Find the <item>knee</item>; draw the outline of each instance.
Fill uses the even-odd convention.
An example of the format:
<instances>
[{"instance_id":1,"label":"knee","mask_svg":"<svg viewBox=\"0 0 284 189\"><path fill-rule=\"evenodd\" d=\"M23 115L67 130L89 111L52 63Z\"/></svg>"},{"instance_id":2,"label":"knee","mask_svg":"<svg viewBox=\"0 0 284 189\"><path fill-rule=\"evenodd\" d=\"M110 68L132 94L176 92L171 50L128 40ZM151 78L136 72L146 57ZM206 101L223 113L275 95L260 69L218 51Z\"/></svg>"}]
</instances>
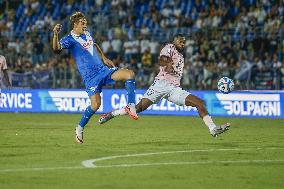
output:
<instances>
[{"instance_id":1,"label":"knee","mask_svg":"<svg viewBox=\"0 0 284 189\"><path fill-rule=\"evenodd\" d=\"M205 106L205 101L204 101L201 99L197 98L193 101L191 101L191 100L187 98L185 102L185 105L190 106L192 106L198 108L198 109L206 107Z\"/></svg>"},{"instance_id":2,"label":"knee","mask_svg":"<svg viewBox=\"0 0 284 189\"><path fill-rule=\"evenodd\" d=\"M128 70L127 75L127 79L134 79L135 75L135 74L132 70Z\"/></svg>"},{"instance_id":3,"label":"knee","mask_svg":"<svg viewBox=\"0 0 284 189\"><path fill-rule=\"evenodd\" d=\"M197 103L197 108L202 109L206 108L205 107L205 101L200 99L199 99Z\"/></svg>"},{"instance_id":4,"label":"knee","mask_svg":"<svg viewBox=\"0 0 284 189\"><path fill-rule=\"evenodd\" d=\"M206 102L204 100L200 99L200 102L201 106L205 107L206 106Z\"/></svg>"},{"instance_id":5,"label":"knee","mask_svg":"<svg viewBox=\"0 0 284 189\"><path fill-rule=\"evenodd\" d=\"M92 102L91 104L91 108L93 111L97 111L100 107L101 106L101 102Z\"/></svg>"}]
</instances>

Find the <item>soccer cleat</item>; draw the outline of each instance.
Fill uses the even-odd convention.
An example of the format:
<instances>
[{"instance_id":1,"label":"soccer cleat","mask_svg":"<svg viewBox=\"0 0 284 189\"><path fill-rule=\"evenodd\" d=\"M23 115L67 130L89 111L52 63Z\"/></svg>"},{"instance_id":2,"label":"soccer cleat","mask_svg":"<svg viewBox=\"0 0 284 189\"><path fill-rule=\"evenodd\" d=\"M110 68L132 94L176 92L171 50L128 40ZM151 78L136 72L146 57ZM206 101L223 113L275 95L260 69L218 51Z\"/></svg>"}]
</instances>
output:
<instances>
[{"instance_id":1,"label":"soccer cleat","mask_svg":"<svg viewBox=\"0 0 284 189\"><path fill-rule=\"evenodd\" d=\"M228 130L229 130L230 126L230 123L226 123L220 126L220 127L223 131L224 132Z\"/></svg>"},{"instance_id":2,"label":"soccer cleat","mask_svg":"<svg viewBox=\"0 0 284 189\"><path fill-rule=\"evenodd\" d=\"M113 113L111 112L104 114L100 117L99 122L100 124L104 124L105 123L111 119L115 117L111 114Z\"/></svg>"},{"instance_id":3,"label":"soccer cleat","mask_svg":"<svg viewBox=\"0 0 284 189\"><path fill-rule=\"evenodd\" d=\"M129 115L132 119L137 120L139 118L136 112L136 110L135 106L130 105L128 104L125 108L125 110Z\"/></svg>"},{"instance_id":4,"label":"soccer cleat","mask_svg":"<svg viewBox=\"0 0 284 189\"><path fill-rule=\"evenodd\" d=\"M83 142L83 128L78 128L80 127L82 127L78 125L75 130L75 139L77 143L82 144Z\"/></svg>"},{"instance_id":5,"label":"soccer cleat","mask_svg":"<svg viewBox=\"0 0 284 189\"><path fill-rule=\"evenodd\" d=\"M210 132L213 137L217 137L218 135L223 133L227 131L228 129L229 131L230 123L228 123L221 125L218 129L216 126L216 128L210 131Z\"/></svg>"}]
</instances>

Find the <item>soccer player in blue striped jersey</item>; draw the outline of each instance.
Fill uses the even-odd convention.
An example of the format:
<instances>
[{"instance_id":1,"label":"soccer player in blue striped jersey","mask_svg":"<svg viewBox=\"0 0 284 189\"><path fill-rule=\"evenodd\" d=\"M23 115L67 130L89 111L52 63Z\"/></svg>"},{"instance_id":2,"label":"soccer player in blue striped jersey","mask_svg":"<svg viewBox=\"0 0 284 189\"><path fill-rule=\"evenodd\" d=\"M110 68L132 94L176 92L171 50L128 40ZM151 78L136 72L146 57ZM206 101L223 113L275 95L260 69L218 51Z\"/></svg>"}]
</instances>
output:
<instances>
[{"instance_id":1,"label":"soccer player in blue striped jersey","mask_svg":"<svg viewBox=\"0 0 284 189\"><path fill-rule=\"evenodd\" d=\"M75 130L75 138L78 143L83 143L83 129L91 117L99 108L101 104L101 98L100 94L104 85L114 84L117 81L125 80L125 86L128 96L128 105L124 108L133 119L138 119L138 115L136 114L135 103L135 75L132 70L116 68L113 62L106 57L100 48L96 43L89 31L87 31L87 21L83 13L79 12L75 12L70 18L72 29L68 35L59 40L59 33L61 29L61 24L56 24L53 30L53 49L55 52L59 52L63 49L68 49L72 54L85 85L86 89L91 101L91 105L87 107L78 125Z\"/></svg>"}]
</instances>

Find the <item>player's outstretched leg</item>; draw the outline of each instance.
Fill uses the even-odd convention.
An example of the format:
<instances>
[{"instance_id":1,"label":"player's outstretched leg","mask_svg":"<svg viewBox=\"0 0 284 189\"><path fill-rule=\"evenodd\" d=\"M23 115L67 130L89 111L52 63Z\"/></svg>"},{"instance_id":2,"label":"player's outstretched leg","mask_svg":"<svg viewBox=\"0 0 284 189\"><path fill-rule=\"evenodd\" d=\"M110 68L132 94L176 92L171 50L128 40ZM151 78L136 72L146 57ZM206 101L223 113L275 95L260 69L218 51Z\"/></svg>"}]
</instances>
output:
<instances>
[{"instance_id":1,"label":"player's outstretched leg","mask_svg":"<svg viewBox=\"0 0 284 189\"><path fill-rule=\"evenodd\" d=\"M112 76L111 76L113 80L117 81L124 80L125 82L125 86L127 93L128 100L128 104L125 108L125 110L129 115L131 117L135 120L139 119L138 118L138 116L136 112L135 103L135 90L136 86L135 79L134 80L135 75L133 71L132 70L124 69L120 69L113 73Z\"/></svg>"},{"instance_id":2,"label":"player's outstretched leg","mask_svg":"<svg viewBox=\"0 0 284 189\"><path fill-rule=\"evenodd\" d=\"M112 119L118 116L125 115L128 113L126 112L125 108L120 108L122 109L114 110L112 111L102 115L99 120L99 123L102 124L103 124ZM146 98L142 98L136 106L135 106L137 113L139 113L145 110L150 106L154 103L153 102Z\"/></svg>"},{"instance_id":3,"label":"player's outstretched leg","mask_svg":"<svg viewBox=\"0 0 284 189\"><path fill-rule=\"evenodd\" d=\"M104 114L100 117L99 122L101 124L103 124L116 117L117 116L121 115L125 115L127 114L124 107L123 109L122 107L122 109L111 111L113 112L109 112L105 114Z\"/></svg>"},{"instance_id":4,"label":"player's outstretched leg","mask_svg":"<svg viewBox=\"0 0 284 189\"><path fill-rule=\"evenodd\" d=\"M205 108L205 104L203 100L202 100L196 96L192 95L188 95L186 98L185 104L188 106L192 106L197 108L200 116L203 120L206 125L209 129L210 133L213 137L217 137L219 134L223 133L229 129L230 125L230 123L227 123L220 126L216 126L211 117L208 113L207 109Z\"/></svg>"},{"instance_id":5,"label":"player's outstretched leg","mask_svg":"<svg viewBox=\"0 0 284 189\"><path fill-rule=\"evenodd\" d=\"M91 105L86 108L85 112L84 112L80 121L78 125L75 130L75 139L78 143L82 144L83 142L83 131L85 126L88 122L89 120L99 108L101 104L101 98L99 93L96 94L90 97L91 101Z\"/></svg>"}]
</instances>

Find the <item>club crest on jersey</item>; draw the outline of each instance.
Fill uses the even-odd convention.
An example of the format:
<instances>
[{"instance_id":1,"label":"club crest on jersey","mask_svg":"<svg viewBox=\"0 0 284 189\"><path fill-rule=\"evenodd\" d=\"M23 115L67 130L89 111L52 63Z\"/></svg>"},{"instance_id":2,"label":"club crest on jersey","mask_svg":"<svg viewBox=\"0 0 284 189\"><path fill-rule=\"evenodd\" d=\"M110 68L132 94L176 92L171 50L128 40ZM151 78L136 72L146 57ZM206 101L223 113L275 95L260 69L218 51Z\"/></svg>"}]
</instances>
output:
<instances>
[{"instance_id":1,"label":"club crest on jersey","mask_svg":"<svg viewBox=\"0 0 284 189\"><path fill-rule=\"evenodd\" d=\"M88 41L82 44L82 46L86 49L87 49L91 46L93 46L93 41L94 40L90 39Z\"/></svg>"},{"instance_id":2,"label":"club crest on jersey","mask_svg":"<svg viewBox=\"0 0 284 189\"><path fill-rule=\"evenodd\" d=\"M93 56L93 45L94 43L92 38L88 32L85 32L86 37L87 41L86 41L79 36L77 36L73 33L71 32L72 37L85 49Z\"/></svg>"}]
</instances>

